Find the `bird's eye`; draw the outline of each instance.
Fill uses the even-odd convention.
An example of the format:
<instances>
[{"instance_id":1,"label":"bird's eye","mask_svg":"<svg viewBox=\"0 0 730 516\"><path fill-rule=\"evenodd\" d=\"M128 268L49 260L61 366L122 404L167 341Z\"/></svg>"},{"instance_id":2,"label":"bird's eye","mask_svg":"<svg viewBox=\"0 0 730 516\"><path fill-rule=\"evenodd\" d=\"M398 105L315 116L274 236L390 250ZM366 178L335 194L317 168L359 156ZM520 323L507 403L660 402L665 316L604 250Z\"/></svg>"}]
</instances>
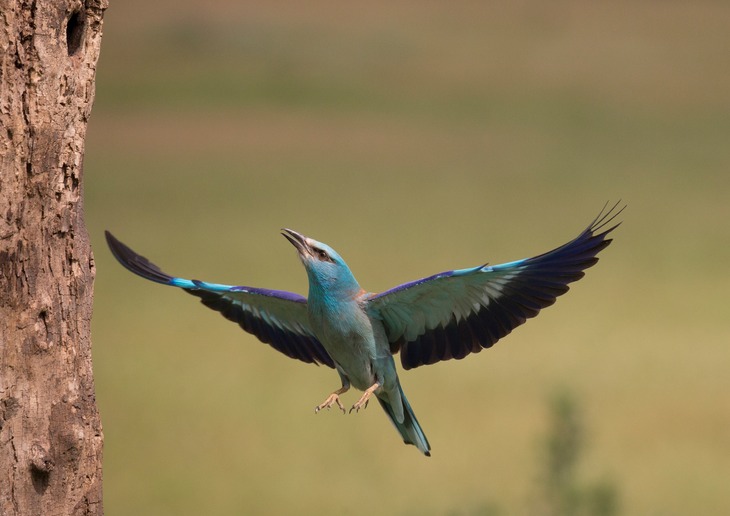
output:
<instances>
[{"instance_id":1,"label":"bird's eye","mask_svg":"<svg viewBox=\"0 0 730 516\"><path fill-rule=\"evenodd\" d=\"M315 248L314 251L318 258L323 261L331 261L330 257L326 251L322 249Z\"/></svg>"}]
</instances>

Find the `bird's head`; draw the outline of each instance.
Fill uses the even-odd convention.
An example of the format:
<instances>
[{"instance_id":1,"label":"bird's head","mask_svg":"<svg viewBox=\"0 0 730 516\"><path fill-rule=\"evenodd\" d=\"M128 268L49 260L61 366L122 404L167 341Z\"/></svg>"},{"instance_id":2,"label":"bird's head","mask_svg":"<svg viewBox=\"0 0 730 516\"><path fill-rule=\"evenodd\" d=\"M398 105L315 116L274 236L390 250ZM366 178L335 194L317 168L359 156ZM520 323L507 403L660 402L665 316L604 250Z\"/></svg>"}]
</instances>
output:
<instances>
[{"instance_id":1,"label":"bird's head","mask_svg":"<svg viewBox=\"0 0 730 516\"><path fill-rule=\"evenodd\" d=\"M322 288L330 292L353 293L358 292L360 288L352 273L346 263L336 251L329 246L310 238L290 229L282 229L282 234L297 250L299 256L308 274L311 288Z\"/></svg>"}]
</instances>

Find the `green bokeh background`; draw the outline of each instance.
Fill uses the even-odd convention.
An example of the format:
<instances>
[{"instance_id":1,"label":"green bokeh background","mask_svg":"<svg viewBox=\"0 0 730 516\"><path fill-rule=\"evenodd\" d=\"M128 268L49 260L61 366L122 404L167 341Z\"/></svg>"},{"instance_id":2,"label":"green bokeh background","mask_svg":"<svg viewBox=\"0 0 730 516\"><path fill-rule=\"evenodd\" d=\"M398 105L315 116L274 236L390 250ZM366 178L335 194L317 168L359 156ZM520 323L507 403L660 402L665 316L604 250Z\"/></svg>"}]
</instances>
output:
<instances>
[{"instance_id":1,"label":"green bokeh background","mask_svg":"<svg viewBox=\"0 0 730 516\"><path fill-rule=\"evenodd\" d=\"M730 515L730 320L728 307L730 239L730 4L723 2L523 2L172 1L112 0L106 15L94 110L88 132L85 167L86 218L94 245L97 273L93 332L96 387L105 432L105 508L108 515L289 514L475 514L494 501L508 514L522 514L537 471L536 451L545 423L545 400L557 386L578 393L591 437L582 465L586 477L607 476L619 487L624 515ZM290 361L183 294L133 277L114 262L102 239L106 228L172 273L212 281L306 292L306 278L291 246L277 232L288 226L332 245L345 257L365 289L376 291L447 269L512 260L544 252L574 237L608 201L622 198L630 207L600 263L559 302L490 350L471 357L403 373L401 381L434 449L431 460L404 446L377 406L348 417L311 410L339 383L334 371Z\"/></svg>"}]
</instances>

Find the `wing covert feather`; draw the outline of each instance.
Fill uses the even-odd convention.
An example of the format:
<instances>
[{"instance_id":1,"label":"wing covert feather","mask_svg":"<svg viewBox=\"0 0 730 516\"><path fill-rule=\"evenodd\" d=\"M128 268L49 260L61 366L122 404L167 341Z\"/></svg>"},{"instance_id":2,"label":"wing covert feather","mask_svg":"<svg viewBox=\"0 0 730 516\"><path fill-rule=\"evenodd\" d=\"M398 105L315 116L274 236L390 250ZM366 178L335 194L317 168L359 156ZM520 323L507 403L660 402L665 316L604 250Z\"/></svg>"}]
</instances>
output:
<instances>
[{"instance_id":1,"label":"wing covert feather","mask_svg":"<svg viewBox=\"0 0 730 516\"><path fill-rule=\"evenodd\" d=\"M241 328L285 355L308 363L323 364L334 368L334 362L314 335L309 326L307 310L307 300L303 296L285 291L239 286L223 285L174 277L164 272L157 266L122 243L110 233L106 232L107 243L116 259L130 271L142 277L155 282L180 288L186 292L199 298L204 305L222 314L226 319L238 323Z\"/></svg>"},{"instance_id":2,"label":"wing covert feather","mask_svg":"<svg viewBox=\"0 0 730 516\"><path fill-rule=\"evenodd\" d=\"M591 224L573 240L553 250L535 257L493 266L486 265L467 269L448 271L402 285L368 298L366 308L370 316L382 320L390 343L392 354L400 352L402 365L407 369L451 359L460 359L489 347L543 309L555 302L556 298L569 290L568 284L582 278L585 270L599 261L596 255L612 241L607 237L620 223L608 227L623 209L617 209L618 203L606 211L605 207Z\"/></svg>"}]
</instances>

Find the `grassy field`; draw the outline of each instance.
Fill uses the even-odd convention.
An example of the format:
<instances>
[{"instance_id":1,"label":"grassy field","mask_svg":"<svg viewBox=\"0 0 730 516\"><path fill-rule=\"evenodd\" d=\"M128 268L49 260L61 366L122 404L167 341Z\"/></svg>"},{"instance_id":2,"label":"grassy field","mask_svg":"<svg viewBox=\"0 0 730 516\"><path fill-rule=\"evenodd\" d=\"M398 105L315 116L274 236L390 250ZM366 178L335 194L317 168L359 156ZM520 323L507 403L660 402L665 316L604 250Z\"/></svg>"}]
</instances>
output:
<instances>
[{"instance_id":1,"label":"grassy field","mask_svg":"<svg viewBox=\"0 0 730 516\"><path fill-rule=\"evenodd\" d=\"M536 451L545 426L546 400L555 389L568 389L579 398L590 439L582 467L586 478L609 478L620 490L622 515L730 515L730 275L730 6L722 2L535 2L341 2L125 1L110 2L85 161L86 212L98 269L93 333L97 393L105 430L105 508L108 515L328 514L473 515L496 503L507 515L524 514L538 468ZM610 199L627 202L624 222L598 265L559 302L490 350L473 357L403 373L401 381L434 449L431 460L403 445L377 406L355 415L313 414L313 406L340 383L334 371L291 362L182 293L134 278L114 262L102 239L106 228L175 275L306 293L306 278L293 249L277 232L287 226L331 244L347 259L365 289L377 291L446 269L512 260L544 252L574 237Z\"/></svg>"}]
</instances>

